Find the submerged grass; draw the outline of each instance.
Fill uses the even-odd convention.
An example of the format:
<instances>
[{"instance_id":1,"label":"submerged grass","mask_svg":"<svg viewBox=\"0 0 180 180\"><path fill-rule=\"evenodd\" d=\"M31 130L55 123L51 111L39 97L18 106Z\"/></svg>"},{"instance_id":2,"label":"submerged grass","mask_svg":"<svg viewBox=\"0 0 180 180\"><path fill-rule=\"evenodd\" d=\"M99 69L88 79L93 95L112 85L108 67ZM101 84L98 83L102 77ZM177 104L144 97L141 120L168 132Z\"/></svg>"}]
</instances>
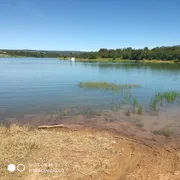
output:
<instances>
[{"instance_id":1,"label":"submerged grass","mask_svg":"<svg viewBox=\"0 0 180 180\"><path fill-rule=\"evenodd\" d=\"M159 93L161 92L156 93L153 99L151 100L150 105L151 110L157 110L157 106L163 106L164 104L168 104L172 103L179 102L180 98L180 92L172 91L171 92L167 92Z\"/></svg>"},{"instance_id":2,"label":"submerged grass","mask_svg":"<svg viewBox=\"0 0 180 180\"><path fill-rule=\"evenodd\" d=\"M114 93L121 93L122 97L121 95L120 105L119 103L114 107L113 105L112 110L114 111L119 110L121 107L121 105L129 105L133 106L133 114L138 113L136 114L142 115L144 109L142 105L140 105L137 99L133 99L132 96L130 89L140 87L140 85L136 84L119 84L103 82L80 82L79 85L80 88L89 89L101 89L105 91L111 91ZM161 92L156 93L154 97L151 99L150 104L150 108L152 111L156 111L159 106L163 106L171 103L172 104L176 102L180 103L180 92L172 91L168 92Z\"/></svg>"},{"instance_id":3,"label":"submerged grass","mask_svg":"<svg viewBox=\"0 0 180 180\"><path fill-rule=\"evenodd\" d=\"M120 104L119 102L111 107L112 111L118 111L120 109L122 105L131 104L132 100L132 94L130 90L130 89L135 88L137 88L141 86L137 84L119 84L103 82L81 82L78 84L80 88L89 89L100 89L106 91L110 91L114 93L120 93L121 95ZM139 103L137 102L136 102L137 104Z\"/></svg>"},{"instance_id":4,"label":"submerged grass","mask_svg":"<svg viewBox=\"0 0 180 180\"><path fill-rule=\"evenodd\" d=\"M136 107L138 106L138 102L137 99L134 99L133 102L133 106Z\"/></svg>"},{"instance_id":5,"label":"submerged grass","mask_svg":"<svg viewBox=\"0 0 180 180\"><path fill-rule=\"evenodd\" d=\"M125 84L119 85L114 83L100 82L80 82L79 85L80 88L91 89L98 89L109 90L115 92L119 92L124 89L128 89L140 87L140 85L136 84Z\"/></svg>"},{"instance_id":6,"label":"submerged grass","mask_svg":"<svg viewBox=\"0 0 180 180\"><path fill-rule=\"evenodd\" d=\"M141 107L140 105L138 108L138 114L141 115L142 115L143 109L142 105Z\"/></svg>"}]
</instances>

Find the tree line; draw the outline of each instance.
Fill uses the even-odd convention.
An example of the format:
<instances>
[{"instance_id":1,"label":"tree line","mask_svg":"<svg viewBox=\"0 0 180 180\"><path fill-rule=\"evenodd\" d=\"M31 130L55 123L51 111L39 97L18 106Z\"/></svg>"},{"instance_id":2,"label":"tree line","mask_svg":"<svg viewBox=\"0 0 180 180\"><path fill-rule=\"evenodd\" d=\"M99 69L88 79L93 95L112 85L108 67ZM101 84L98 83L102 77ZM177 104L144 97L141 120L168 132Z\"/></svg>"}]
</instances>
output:
<instances>
[{"instance_id":1,"label":"tree line","mask_svg":"<svg viewBox=\"0 0 180 180\"><path fill-rule=\"evenodd\" d=\"M114 59L118 58L128 60L169 60L180 61L180 46L163 46L161 47L157 47L152 49L148 49L146 46L144 49L134 49L130 47L129 48L117 49L104 49L106 48L101 49L97 52L89 52L80 54L76 57L81 58L89 59L104 58L110 58Z\"/></svg>"},{"instance_id":2,"label":"tree line","mask_svg":"<svg viewBox=\"0 0 180 180\"><path fill-rule=\"evenodd\" d=\"M171 60L180 62L180 45L178 46L168 46L156 47L152 49L148 49L146 46L144 49L134 49L130 47L121 49L111 49L101 48L99 51L95 52L90 52L70 51L51 51L21 50L0 50L0 52L7 53L5 54L10 56L37 57L49 57L56 58L60 57L63 58L74 57L82 59L87 59L108 58L112 58L112 60L118 59L131 60Z\"/></svg>"},{"instance_id":3,"label":"tree line","mask_svg":"<svg viewBox=\"0 0 180 180\"><path fill-rule=\"evenodd\" d=\"M76 51L49 51L27 50L0 50L0 54L16 57L30 57L45 58L49 58L47 57L51 58L64 57L64 58L69 57L76 56L77 54L77 56L82 52Z\"/></svg>"}]
</instances>

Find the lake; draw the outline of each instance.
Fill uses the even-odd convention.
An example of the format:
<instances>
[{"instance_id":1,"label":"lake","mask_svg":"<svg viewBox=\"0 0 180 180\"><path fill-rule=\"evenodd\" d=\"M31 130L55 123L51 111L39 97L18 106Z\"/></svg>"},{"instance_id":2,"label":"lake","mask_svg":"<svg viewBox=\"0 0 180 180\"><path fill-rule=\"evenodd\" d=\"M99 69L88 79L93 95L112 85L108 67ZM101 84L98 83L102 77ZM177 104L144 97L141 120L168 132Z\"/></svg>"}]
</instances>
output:
<instances>
[{"instance_id":1,"label":"lake","mask_svg":"<svg viewBox=\"0 0 180 180\"><path fill-rule=\"evenodd\" d=\"M156 92L175 91L180 91L180 65L176 64L149 64L127 63L99 63L77 62L72 62L65 60L59 60L51 58L0 58L0 117L13 117L17 115L21 115L37 113L50 113L67 108L83 108L106 109L111 108L111 105L119 101L120 99L120 95L100 90L89 90L81 89L78 85L79 82L94 81L102 81L119 84L140 84L141 88L132 89L132 95L136 98L145 106L147 106L151 98Z\"/></svg>"}]
</instances>

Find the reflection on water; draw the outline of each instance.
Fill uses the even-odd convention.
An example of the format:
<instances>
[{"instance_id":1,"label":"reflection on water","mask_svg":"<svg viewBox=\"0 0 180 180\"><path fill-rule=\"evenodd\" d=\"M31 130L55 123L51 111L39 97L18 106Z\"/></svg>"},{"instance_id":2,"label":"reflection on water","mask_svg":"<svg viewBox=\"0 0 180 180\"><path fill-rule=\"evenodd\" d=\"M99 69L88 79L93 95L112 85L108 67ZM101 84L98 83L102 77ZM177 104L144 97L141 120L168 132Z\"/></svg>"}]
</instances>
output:
<instances>
[{"instance_id":1,"label":"reflection on water","mask_svg":"<svg viewBox=\"0 0 180 180\"><path fill-rule=\"evenodd\" d=\"M109 104L112 104L120 99L119 95L108 92L104 92L100 90L88 90L80 89L77 84L81 81L104 81L119 84L140 84L143 88L133 89L132 91L133 97L137 98L142 104L146 105L155 92L174 91L180 91L180 65L176 64L149 64L127 63L88 63L74 62L45 58L44 59L38 58L0 58L0 115L3 116L18 114L37 113L47 113L69 107L91 107L103 109L104 108L109 108Z\"/></svg>"}]
</instances>

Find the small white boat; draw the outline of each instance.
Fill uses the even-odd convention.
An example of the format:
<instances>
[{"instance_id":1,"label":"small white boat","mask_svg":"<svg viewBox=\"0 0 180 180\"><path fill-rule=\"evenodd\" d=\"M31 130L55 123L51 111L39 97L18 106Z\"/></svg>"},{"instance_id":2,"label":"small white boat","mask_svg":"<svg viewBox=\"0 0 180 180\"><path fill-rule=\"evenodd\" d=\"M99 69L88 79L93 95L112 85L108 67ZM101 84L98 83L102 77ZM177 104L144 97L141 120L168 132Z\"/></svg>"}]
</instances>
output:
<instances>
[{"instance_id":1,"label":"small white boat","mask_svg":"<svg viewBox=\"0 0 180 180\"><path fill-rule=\"evenodd\" d=\"M75 57L72 57L70 60L74 62L75 61Z\"/></svg>"}]
</instances>

